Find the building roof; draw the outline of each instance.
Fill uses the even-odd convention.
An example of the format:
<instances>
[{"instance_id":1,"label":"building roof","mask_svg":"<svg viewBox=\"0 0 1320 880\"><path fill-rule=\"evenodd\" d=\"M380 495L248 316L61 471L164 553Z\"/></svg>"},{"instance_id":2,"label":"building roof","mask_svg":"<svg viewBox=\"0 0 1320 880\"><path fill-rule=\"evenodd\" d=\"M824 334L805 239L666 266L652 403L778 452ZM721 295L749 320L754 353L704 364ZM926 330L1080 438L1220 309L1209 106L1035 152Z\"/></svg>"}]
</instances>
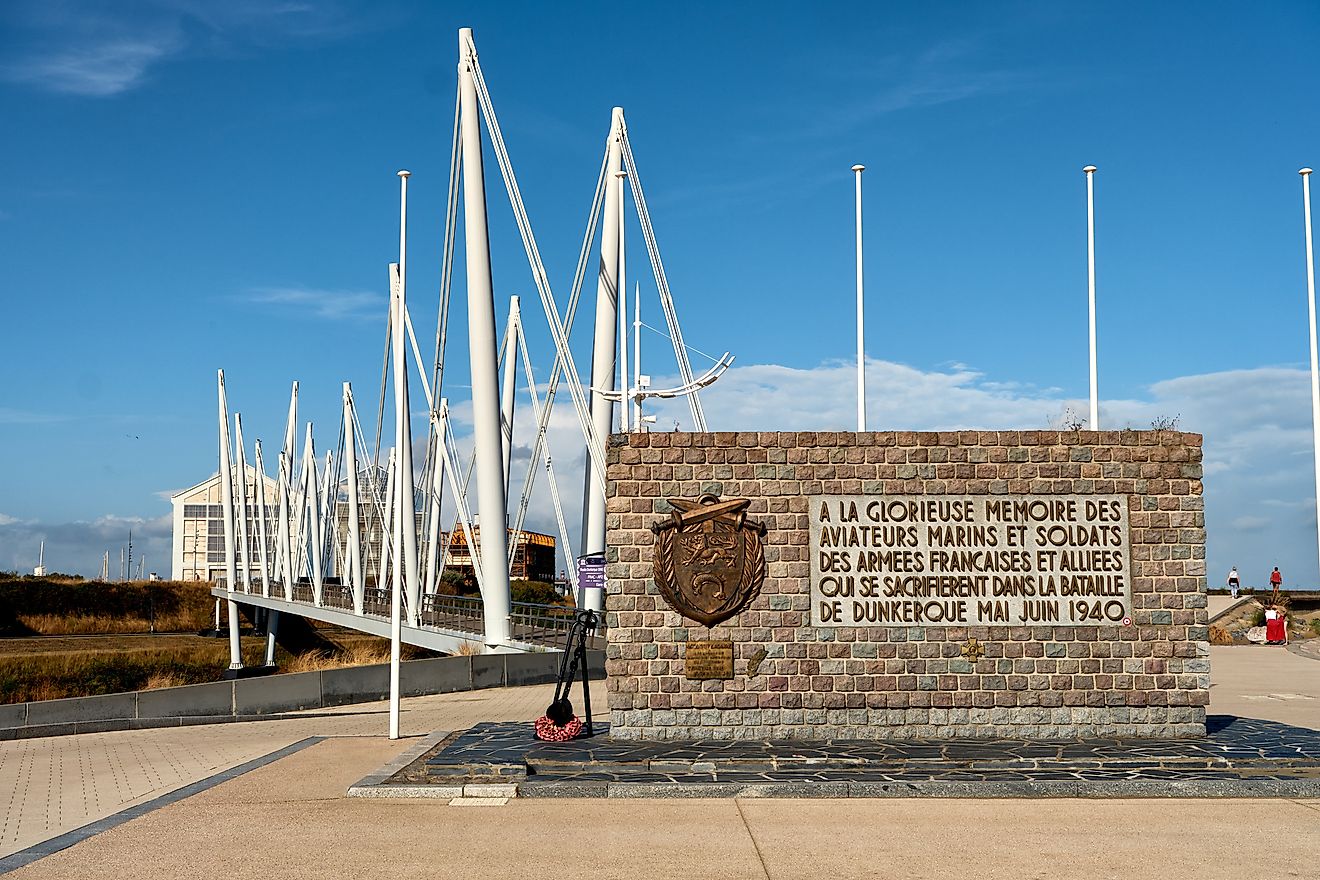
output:
<instances>
[{"instance_id":1,"label":"building roof","mask_svg":"<svg viewBox=\"0 0 1320 880\"><path fill-rule=\"evenodd\" d=\"M189 495L218 484L220 475L218 470L208 478L188 488L179 491L170 495L171 501ZM267 475L263 475L268 488L275 489L279 486L276 481ZM255 476L257 472L255 466L248 464L245 469L250 476Z\"/></svg>"}]
</instances>

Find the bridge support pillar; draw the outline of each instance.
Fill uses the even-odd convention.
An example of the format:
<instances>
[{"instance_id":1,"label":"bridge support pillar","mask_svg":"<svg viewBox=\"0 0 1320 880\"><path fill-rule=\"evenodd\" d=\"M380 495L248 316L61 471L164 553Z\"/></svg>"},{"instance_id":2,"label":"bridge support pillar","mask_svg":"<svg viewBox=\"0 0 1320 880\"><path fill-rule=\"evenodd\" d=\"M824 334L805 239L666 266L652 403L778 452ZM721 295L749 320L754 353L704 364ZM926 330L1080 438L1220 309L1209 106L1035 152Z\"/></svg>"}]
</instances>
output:
<instances>
[{"instance_id":1,"label":"bridge support pillar","mask_svg":"<svg viewBox=\"0 0 1320 880\"><path fill-rule=\"evenodd\" d=\"M469 334L476 482L481 524L479 535L485 638L488 647L507 645L510 639L510 593L508 567L503 438L492 281L483 168L481 129L474 69L476 52L470 28L459 29L459 66L461 146Z\"/></svg>"},{"instance_id":2,"label":"bridge support pillar","mask_svg":"<svg viewBox=\"0 0 1320 880\"><path fill-rule=\"evenodd\" d=\"M271 668L275 667L275 656L276 642L281 613L277 610L271 609L266 612L267 616L266 631L266 640L264 665Z\"/></svg>"}]
</instances>

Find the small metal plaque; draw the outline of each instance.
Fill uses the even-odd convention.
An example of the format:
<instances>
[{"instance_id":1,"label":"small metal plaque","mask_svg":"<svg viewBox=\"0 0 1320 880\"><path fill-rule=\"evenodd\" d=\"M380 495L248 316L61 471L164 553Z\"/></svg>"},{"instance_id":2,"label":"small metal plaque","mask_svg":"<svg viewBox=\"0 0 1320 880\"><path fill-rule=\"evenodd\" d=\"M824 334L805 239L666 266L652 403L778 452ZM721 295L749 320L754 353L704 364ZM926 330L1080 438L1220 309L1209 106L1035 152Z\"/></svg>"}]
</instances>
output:
<instances>
[{"instance_id":1,"label":"small metal plaque","mask_svg":"<svg viewBox=\"0 0 1320 880\"><path fill-rule=\"evenodd\" d=\"M688 680L733 680L733 644L731 640L687 641L684 665L685 675Z\"/></svg>"}]
</instances>

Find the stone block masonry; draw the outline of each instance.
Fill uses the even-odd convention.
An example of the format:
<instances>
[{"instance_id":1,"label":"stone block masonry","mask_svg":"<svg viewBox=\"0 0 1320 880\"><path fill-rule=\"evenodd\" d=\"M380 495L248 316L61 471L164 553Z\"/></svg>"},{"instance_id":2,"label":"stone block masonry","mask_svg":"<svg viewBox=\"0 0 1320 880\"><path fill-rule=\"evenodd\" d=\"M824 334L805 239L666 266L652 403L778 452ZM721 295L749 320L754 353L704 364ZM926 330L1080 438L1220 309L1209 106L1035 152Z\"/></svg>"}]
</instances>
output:
<instances>
[{"instance_id":1,"label":"stone block masonry","mask_svg":"<svg viewBox=\"0 0 1320 880\"><path fill-rule=\"evenodd\" d=\"M961 432L790 432L615 435L608 450L607 665L612 737L629 739L886 738L1018 737L1023 738L1204 736L1209 687L1201 436L1182 432L965 431ZM1030 564L1055 534L1086 553L1088 598L1004 602L1009 618L974 598L978 588L993 593L1009 556L957 578L891 577L898 555L882 552L894 534L878 527L867 533L882 565L872 586L896 581L972 596L964 613L952 599L936 610L943 620L915 625L894 602L858 626L816 606L836 586L822 580L832 562L820 557L822 505L902 499L909 510L1001 517L975 540L1028 542ZM766 579L758 597L742 612L711 629L682 617L665 603L652 578L653 523L670 514L669 498L695 499L706 493L751 500L747 515L765 524ZM730 680L689 680L683 667L687 642L707 639L733 641L734 675ZM907 565L954 564L922 522L915 541L903 549ZM987 501L1055 498L1045 528L1022 531L1008 511L1031 508ZM1046 577L1082 584L1056 556L1040 558L1033 589L1040 591ZM918 496L957 504L912 504ZM1046 613L1045 623L1020 619ZM1060 516L1070 505L1083 513Z\"/></svg>"}]
</instances>

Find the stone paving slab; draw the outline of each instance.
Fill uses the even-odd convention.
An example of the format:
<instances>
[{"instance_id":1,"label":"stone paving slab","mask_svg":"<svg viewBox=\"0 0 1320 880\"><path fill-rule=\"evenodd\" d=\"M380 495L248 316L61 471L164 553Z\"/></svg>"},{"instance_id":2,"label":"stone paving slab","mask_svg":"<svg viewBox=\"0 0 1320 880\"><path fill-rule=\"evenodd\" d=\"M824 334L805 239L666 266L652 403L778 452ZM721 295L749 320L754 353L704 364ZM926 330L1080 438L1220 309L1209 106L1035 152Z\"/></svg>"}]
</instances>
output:
<instances>
[{"instance_id":1,"label":"stone paving slab","mask_svg":"<svg viewBox=\"0 0 1320 880\"><path fill-rule=\"evenodd\" d=\"M235 724L206 723L127 731L88 732L70 736L29 738L0 742L0 859L158 799L164 795L262 757L310 737L346 737L383 738L388 726L388 705L382 702L306 711ZM541 714L554 694L551 684L520 688L503 688L404 699L401 726L406 735L417 736L426 731L465 729L486 719L529 720ZM604 700L603 683L593 682L593 698Z\"/></svg>"},{"instance_id":2,"label":"stone paving slab","mask_svg":"<svg viewBox=\"0 0 1320 880\"><path fill-rule=\"evenodd\" d=\"M389 797L423 796L430 786L449 792L460 786L469 797L489 787L506 797L512 786L522 797L1320 797L1320 731L1256 719L1210 716L1206 738L1159 740L1026 741L1022 740L878 741L874 740L645 742L610 740L606 724L595 737L557 744L538 741L527 723L484 723L439 740L412 760L395 762L390 773L378 772L349 789L352 796Z\"/></svg>"}]
</instances>

